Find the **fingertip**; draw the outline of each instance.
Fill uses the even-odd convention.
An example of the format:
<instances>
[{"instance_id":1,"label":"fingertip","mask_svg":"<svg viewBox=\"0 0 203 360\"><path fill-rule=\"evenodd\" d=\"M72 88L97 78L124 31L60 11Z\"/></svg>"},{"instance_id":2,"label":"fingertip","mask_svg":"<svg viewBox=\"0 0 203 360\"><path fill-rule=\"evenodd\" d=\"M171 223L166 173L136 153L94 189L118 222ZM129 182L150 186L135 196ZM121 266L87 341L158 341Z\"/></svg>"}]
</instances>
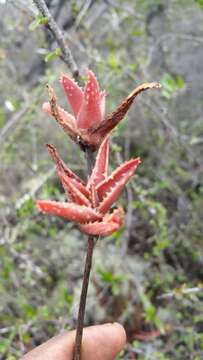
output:
<instances>
[{"instance_id":1,"label":"fingertip","mask_svg":"<svg viewBox=\"0 0 203 360\"><path fill-rule=\"evenodd\" d=\"M112 324L115 328L117 332L119 338L121 342L121 347L123 348L125 346L127 339L126 332L123 326L119 323L116 322Z\"/></svg>"},{"instance_id":2,"label":"fingertip","mask_svg":"<svg viewBox=\"0 0 203 360\"><path fill-rule=\"evenodd\" d=\"M106 324L90 327L84 330L84 333L82 349L82 360L113 360L118 353L122 350L125 345L126 341L126 334L123 326L118 323Z\"/></svg>"}]
</instances>

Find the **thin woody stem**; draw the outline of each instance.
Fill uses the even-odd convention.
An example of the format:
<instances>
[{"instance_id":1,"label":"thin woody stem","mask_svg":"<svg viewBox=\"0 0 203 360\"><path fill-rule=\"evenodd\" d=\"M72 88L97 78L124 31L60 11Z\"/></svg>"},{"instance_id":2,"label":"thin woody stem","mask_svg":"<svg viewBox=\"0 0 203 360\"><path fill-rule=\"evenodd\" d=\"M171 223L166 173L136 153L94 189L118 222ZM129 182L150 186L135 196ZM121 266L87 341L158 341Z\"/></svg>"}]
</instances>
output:
<instances>
[{"instance_id":1,"label":"thin woody stem","mask_svg":"<svg viewBox=\"0 0 203 360\"><path fill-rule=\"evenodd\" d=\"M92 265L92 261L94 245L98 237L88 236L86 257L85 262L85 266L84 270L82 288L80 298L80 302L79 307L77 324L76 335L73 360L81 360L81 350L84 321L86 303L90 274ZM70 70L75 80L79 82L81 81L81 76L77 65L70 50L65 41L64 35L52 16L44 0L33 0L38 9L44 17L46 17L48 22L47 26L51 32L54 37L60 48L62 53L61 57ZM94 166L95 161L93 153L90 148L86 148L85 151L87 164L87 168L88 178L91 174ZM56 115L54 111L54 117ZM52 110L56 110L55 108Z\"/></svg>"},{"instance_id":2,"label":"thin woody stem","mask_svg":"<svg viewBox=\"0 0 203 360\"><path fill-rule=\"evenodd\" d=\"M70 70L75 80L80 80L81 77L79 71L78 67L71 52L71 51L66 43L63 33L59 27L58 26L50 12L44 0L33 0L34 3L43 16L46 17L48 22L46 26L48 27L54 37L60 48L62 53L61 57Z\"/></svg>"},{"instance_id":3,"label":"thin woody stem","mask_svg":"<svg viewBox=\"0 0 203 360\"><path fill-rule=\"evenodd\" d=\"M97 237L89 236L88 239L87 245L87 249L85 263L85 267L83 277L82 289L81 291L79 308L78 315L76 334L75 346L74 351L73 360L81 360L81 353L82 337L83 333L84 321L86 302L88 288L91 268L92 266L92 261L94 245L96 241ZM90 149L86 149L86 155L87 165L88 175L89 177L91 173L94 166L94 158L93 154Z\"/></svg>"},{"instance_id":4,"label":"thin woody stem","mask_svg":"<svg viewBox=\"0 0 203 360\"><path fill-rule=\"evenodd\" d=\"M94 237L90 236L89 235L88 239L86 256L84 273L83 276L83 281L81 293L80 297L80 301L78 315L77 326L75 344L73 360L81 360L81 353L82 337L83 333L84 319L86 303L87 294L89 282L90 273L92 264L92 260L94 245Z\"/></svg>"}]
</instances>

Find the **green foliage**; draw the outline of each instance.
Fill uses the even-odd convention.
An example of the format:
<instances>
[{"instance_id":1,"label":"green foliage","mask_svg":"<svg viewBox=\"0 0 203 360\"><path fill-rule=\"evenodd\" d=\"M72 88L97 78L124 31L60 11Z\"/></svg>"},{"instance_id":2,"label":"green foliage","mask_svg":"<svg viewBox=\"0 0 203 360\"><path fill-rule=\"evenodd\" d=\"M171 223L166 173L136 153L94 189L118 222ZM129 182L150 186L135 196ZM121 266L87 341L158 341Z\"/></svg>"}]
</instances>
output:
<instances>
[{"instance_id":1,"label":"green foliage","mask_svg":"<svg viewBox=\"0 0 203 360\"><path fill-rule=\"evenodd\" d=\"M195 0L195 2L201 7L199 8L203 8L203 0Z\"/></svg>"},{"instance_id":2,"label":"green foliage","mask_svg":"<svg viewBox=\"0 0 203 360\"><path fill-rule=\"evenodd\" d=\"M48 18L43 16L40 14L38 14L35 19L31 22L29 26L29 30L32 31L36 30L39 26L43 25L47 25L48 23Z\"/></svg>"},{"instance_id":3,"label":"green foliage","mask_svg":"<svg viewBox=\"0 0 203 360\"><path fill-rule=\"evenodd\" d=\"M118 295L120 292L122 284L126 279L126 276L122 274L123 275L113 274L113 273L100 268L98 268L97 271L98 275L99 274L101 281L105 283L110 285L111 291L114 296Z\"/></svg>"},{"instance_id":4,"label":"green foliage","mask_svg":"<svg viewBox=\"0 0 203 360\"><path fill-rule=\"evenodd\" d=\"M56 58L61 56L62 53L60 48L58 48L54 49L51 53L50 51L45 57L45 62L49 62Z\"/></svg>"},{"instance_id":5,"label":"green foliage","mask_svg":"<svg viewBox=\"0 0 203 360\"><path fill-rule=\"evenodd\" d=\"M35 204L32 198L28 195L27 201L26 198L24 202L23 201L22 207L21 205L18 211L18 215L21 217L25 217L30 216L33 212L35 208Z\"/></svg>"},{"instance_id":6,"label":"green foliage","mask_svg":"<svg viewBox=\"0 0 203 360\"><path fill-rule=\"evenodd\" d=\"M160 82L161 82L162 86L162 94L165 98L170 99L172 95L178 91L183 89L185 85L184 78L183 80L182 76L178 75L174 77L172 77L169 73L168 75L167 73L163 75Z\"/></svg>"},{"instance_id":7,"label":"green foliage","mask_svg":"<svg viewBox=\"0 0 203 360\"><path fill-rule=\"evenodd\" d=\"M164 332L164 327L162 322L160 318L157 316L156 309L150 300L150 296L143 293L145 292L139 291L139 296L144 308L145 313L145 317L146 321L151 323L155 325L156 327L160 329L160 331Z\"/></svg>"}]
</instances>

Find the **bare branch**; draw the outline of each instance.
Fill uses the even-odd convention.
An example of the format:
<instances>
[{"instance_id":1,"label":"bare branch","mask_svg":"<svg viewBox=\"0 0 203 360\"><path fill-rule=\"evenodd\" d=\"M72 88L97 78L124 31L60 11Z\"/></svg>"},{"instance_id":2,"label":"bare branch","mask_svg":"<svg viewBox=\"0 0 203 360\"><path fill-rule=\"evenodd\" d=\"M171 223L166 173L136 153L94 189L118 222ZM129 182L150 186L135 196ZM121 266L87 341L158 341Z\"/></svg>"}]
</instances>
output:
<instances>
[{"instance_id":1,"label":"bare branch","mask_svg":"<svg viewBox=\"0 0 203 360\"><path fill-rule=\"evenodd\" d=\"M168 293L162 294L157 297L157 299L161 300L164 299L169 299L175 297L179 295L193 294L201 292L203 292L203 286L200 285L199 287L190 288L186 288L182 287L174 290Z\"/></svg>"},{"instance_id":2,"label":"bare branch","mask_svg":"<svg viewBox=\"0 0 203 360\"><path fill-rule=\"evenodd\" d=\"M29 109L29 107L26 103L25 106L13 115L11 119L8 121L6 123L2 129L1 128L0 135L0 145L5 139L5 137L11 128L13 128L14 124L15 126L21 118Z\"/></svg>"},{"instance_id":3,"label":"bare branch","mask_svg":"<svg viewBox=\"0 0 203 360\"><path fill-rule=\"evenodd\" d=\"M64 36L61 30L58 26L50 12L44 0L33 0L34 3L43 16L47 18L48 22L47 26L51 32L59 46L61 50L62 54L62 56L61 56L63 60L70 70L75 80L79 80L80 76L79 70L77 65L71 52L67 44L66 43Z\"/></svg>"}]
</instances>

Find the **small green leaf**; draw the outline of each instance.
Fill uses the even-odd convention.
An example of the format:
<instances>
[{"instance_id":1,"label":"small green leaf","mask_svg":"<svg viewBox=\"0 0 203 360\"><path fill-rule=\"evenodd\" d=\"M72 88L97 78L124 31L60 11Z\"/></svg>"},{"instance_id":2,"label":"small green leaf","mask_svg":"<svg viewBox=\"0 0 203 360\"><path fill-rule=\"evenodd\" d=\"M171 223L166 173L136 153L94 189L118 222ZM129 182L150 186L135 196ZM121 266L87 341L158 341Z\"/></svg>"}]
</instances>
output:
<instances>
[{"instance_id":1,"label":"small green leaf","mask_svg":"<svg viewBox=\"0 0 203 360\"><path fill-rule=\"evenodd\" d=\"M61 56L62 53L60 48L56 48L55 50L47 54L45 58L45 62L48 62L52 60L57 57Z\"/></svg>"},{"instance_id":2,"label":"small green leaf","mask_svg":"<svg viewBox=\"0 0 203 360\"><path fill-rule=\"evenodd\" d=\"M182 89L185 85L184 79L179 75L172 77L172 75L165 73L162 78L161 80L162 88L162 94L165 98L170 99L172 94Z\"/></svg>"},{"instance_id":3,"label":"small green leaf","mask_svg":"<svg viewBox=\"0 0 203 360\"><path fill-rule=\"evenodd\" d=\"M37 15L35 19L31 23L29 26L29 30L32 31L33 31L38 27L41 25L47 25L48 23L48 18L43 16L40 14L38 15Z\"/></svg>"}]
</instances>

